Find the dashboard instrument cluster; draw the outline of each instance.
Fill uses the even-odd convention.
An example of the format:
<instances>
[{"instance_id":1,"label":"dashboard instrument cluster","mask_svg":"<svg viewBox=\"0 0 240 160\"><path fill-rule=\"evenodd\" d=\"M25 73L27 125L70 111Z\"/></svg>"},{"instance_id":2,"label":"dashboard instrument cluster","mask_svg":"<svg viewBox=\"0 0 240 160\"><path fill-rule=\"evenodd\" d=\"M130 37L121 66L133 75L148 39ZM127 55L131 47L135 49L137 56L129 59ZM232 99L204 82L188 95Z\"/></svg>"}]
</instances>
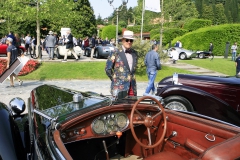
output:
<instances>
[{"instance_id":1,"label":"dashboard instrument cluster","mask_svg":"<svg viewBox=\"0 0 240 160\"><path fill-rule=\"evenodd\" d=\"M117 132L118 131L122 131L127 128L129 124L129 120L127 115L123 113L112 113L108 114L102 115L94 119L91 125L92 130L94 134L100 135L104 135L113 134Z\"/></svg>"}]
</instances>

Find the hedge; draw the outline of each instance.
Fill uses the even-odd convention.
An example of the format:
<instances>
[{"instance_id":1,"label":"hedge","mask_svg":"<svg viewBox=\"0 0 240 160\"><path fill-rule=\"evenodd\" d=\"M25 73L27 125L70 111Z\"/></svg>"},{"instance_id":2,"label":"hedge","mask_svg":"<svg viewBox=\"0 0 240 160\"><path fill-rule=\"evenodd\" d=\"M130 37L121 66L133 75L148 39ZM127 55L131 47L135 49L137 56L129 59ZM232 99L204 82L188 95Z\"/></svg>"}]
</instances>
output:
<instances>
[{"instance_id":1,"label":"hedge","mask_svg":"<svg viewBox=\"0 0 240 160\"><path fill-rule=\"evenodd\" d=\"M223 25L220 25L202 28L201 28L197 30L186 34L180 37L175 38L172 42L173 42L172 45L174 45L178 39L182 42L184 48L192 50L201 50L208 51L209 47L209 43L212 42L214 46L213 54L221 56L220 55L225 55L226 42L230 42L229 52L231 47L231 46L234 42L238 42L240 37L240 24L227 24Z\"/></svg>"},{"instance_id":2,"label":"hedge","mask_svg":"<svg viewBox=\"0 0 240 160\"><path fill-rule=\"evenodd\" d=\"M201 19L191 19L189 20L185 23L183 28L188 30L191 31L197 30L197 29L205 27L211 26L212 22L211 20Z\"/></svg>"},{"instance_id":3,"label":"hedge","mask_svg":"<svg viewBox=\"0 0 240 160\"><path fill-rule=\"evenodd\" d=\"M154 24L150 25L143 25L143 32L149 32L154 29L159 29L161 26L161 24ZM180 22L173 21L171 22L165 22L163 25L164 27L169 28L176 28L178 27L178 23ZM134 25L136 26L131 26L127 27L127 30L130 30L134 32L135 33L140 33L141 31L141 25Z\"/></svg>"},{"instance_id":4,"label":"hedge","mask_svg":"<svg viewBox=\"0 0 240 160\"><path fill-rule=\"evenodd\" d=\"M166 45L167 44L172 40L177 37L181 36L189 32L188 31L188 30L176 28L164 28L163 31L163 45ZM160 38L160 27L159 29L155 29L150 31L150 35L151 39L154 39L159 40Z\"/></svg>"}]
</instances>

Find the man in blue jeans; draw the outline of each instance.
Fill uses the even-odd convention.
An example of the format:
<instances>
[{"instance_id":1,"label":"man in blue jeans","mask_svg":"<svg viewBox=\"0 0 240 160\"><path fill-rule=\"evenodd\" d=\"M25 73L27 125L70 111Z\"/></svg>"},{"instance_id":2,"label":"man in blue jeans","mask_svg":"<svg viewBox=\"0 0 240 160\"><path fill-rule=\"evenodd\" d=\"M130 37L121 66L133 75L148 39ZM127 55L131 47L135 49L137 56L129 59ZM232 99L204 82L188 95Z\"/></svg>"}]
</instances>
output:
<instances>
[{"instance_id":1,"label":"man in blue jeans","mask_svg":"<svg viewBox=\"0 0 240 160\"><path fill-rule=\"evenodd\" d=\"M156 71L161 69L160 58L157 52L158 48L158 45L154 44L153 46L152 44L152 51L150 51L146 54L144 62L147 68L146 70L147 70L148 79L148 83L145 93L142 95L149 95L150 91L152 91L152 94L155 94L155 90L154 81L156 77L157 73L158 72Z\"/></svg>"}]
</instances>

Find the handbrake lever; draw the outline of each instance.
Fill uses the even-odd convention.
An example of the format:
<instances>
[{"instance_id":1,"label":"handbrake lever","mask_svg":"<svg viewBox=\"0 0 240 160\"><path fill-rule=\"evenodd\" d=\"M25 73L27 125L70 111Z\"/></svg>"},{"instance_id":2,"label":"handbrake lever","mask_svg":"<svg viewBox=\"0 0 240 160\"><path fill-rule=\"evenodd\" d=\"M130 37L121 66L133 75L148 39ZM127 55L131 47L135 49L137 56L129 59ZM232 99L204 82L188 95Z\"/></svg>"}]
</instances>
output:
<instances>
[{"instance_id":1,"label":"handbrake lever","mask_svg":"<svg viewBox=\"0 0 240 160\"><path fill-rule=\"evenodd\" d=\"M172 133L169 137L165 138L165 143L168 139L172 139L170 138L177 136L177 132L176 131L172 131Z\"/></svg>"}]
</instances>

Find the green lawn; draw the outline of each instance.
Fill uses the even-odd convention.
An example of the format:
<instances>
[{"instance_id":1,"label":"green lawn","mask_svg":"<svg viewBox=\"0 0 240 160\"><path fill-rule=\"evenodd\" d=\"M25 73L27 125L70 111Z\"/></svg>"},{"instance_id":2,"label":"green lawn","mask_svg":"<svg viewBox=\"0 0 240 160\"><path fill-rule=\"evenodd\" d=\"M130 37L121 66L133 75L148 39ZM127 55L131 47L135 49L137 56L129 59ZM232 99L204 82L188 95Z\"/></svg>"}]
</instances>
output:
<instances>
[{"instance_id":1,"label":"green lawn","mask_svg":"<svg viewBox=\"0 0 240 160\"><path fill-rule=\"evenodd\" d=\"M235 62L231 61L231 59L230 58L226 59L222 58L214 58L211 62L210 59L201 59L183 60L182 60L178 62L185 63L186 63L197 66L211 70L225 74L231 76L235 76L236 74L236 69Z\"/></svg>"},{"instance_id":2,"label":"green lawn","mask_svg":"<svg viewBox=\"0 0 240 160\"><path fill-rule=\"evenodd\" d=\"M39 68L35 71L25 76L21 76L21 79L26 80L43 80L64 79L89 79L93 80L96 79L100 80L101 79L108 79L108 78L105 73L105 66L106 62L88 62L72 63L66 62L68 63L54 62L43 62ZM162 66L162 70L158 71L158 74L156 78L157 80L161 80L163 78L167 76L169 76L176 72L179 73L190 73L188 74L194 73L185 70L164 66ZM137 73L137 81L147 81L147 76L144 68L142 71Z\"/></svg>"}]
</instances>

